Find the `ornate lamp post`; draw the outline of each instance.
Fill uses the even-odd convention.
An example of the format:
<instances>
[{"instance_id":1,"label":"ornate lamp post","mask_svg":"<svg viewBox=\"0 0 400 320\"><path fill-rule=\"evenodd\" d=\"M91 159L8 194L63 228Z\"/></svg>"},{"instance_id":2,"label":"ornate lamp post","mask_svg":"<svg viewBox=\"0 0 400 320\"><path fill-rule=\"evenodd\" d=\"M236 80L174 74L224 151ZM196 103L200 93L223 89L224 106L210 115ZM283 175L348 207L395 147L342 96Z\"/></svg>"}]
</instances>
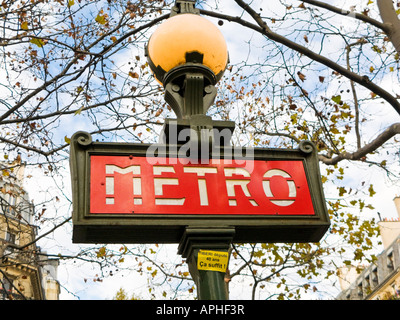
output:
<instances>
[{"instance_id":1,"label":"ornate lamp post","mask_svg":"<svg viewBox=\"0 0 400 320\"><path fill-rule=\"evenodd\" d=\"M177 0L170 17L152 35L146 49L148 60L156 78L165 88L165 99L175 112L177 119L166 119L161 144L127 143L112 143L93 141L90 133L78 131L71 139L70 160L73 201L73 242L78 243L179 243L178 252L188 263L190 272L197 286L198 298L202 300L224 300L228 298L224 277L228 263L230 246L233 241L240 243L273 242L318 242L329 227L329 216L325 204L316 148L310 141L302 141L297 149L250 148L233 147L229 144L234 125L232 121L216 121L206 114L216 95L216 85L226 69L228 55L225 40L217 28L204 18L200 17L193 1Z\"/></svg>"},{"instance_id":2,"label":"ornate lamp post","mask_svg":"<svg viewBox=\"0 0 400 320\"><path fill-rule=\"evenodd\" d=\"M146 52L149 64L157 80L165 87L165 99L177 116L177 120L166 119L164 131L166 144L177 140L177 137L170 137L170 126L176 126L173 132L177 134L184 128L190 128L190 141L193 147L213 143L213 135L212 130L220 130L228 128L228 134L225 140L229 140L234 127L234 122L228 121L215 121L205 114L214 101L217 91L215 86L222 76L227 66L228 60L228 54L226 42L222 34L216 26L198 14L198 10L194 6L195 1L181 1L177 0L171 12L171 17L158 27L149 40Z\"/></svg>"},{"instance_id":3,"label":"ornate lamp post","mask_svg":"<svg viewBox=\"0 0 400 320\"><path fill-rule=\"evenodd\" d=\"M164 130L165 143L177 143L177 137L182 129L190 129L189 141L191 148L210 150L214 144L214 132L228 129L223 143L227 145L234 127L234 122L228 121L216 121L205 114L214 101L217 91L215 86L222 76L228 64L228 54L226 42L222 34L216 26L206 19L200 16L198 11L195 7L195 1L181 1L177 0L171 12L171 17L158 27L149 40L146 52L149 64L158 82L164 86L165 92L165 99L177 116L176 120L166 119ZM199 270L198 263L199 250L212 250L226 256L235 232L235 228L213 228L209 226L192 228L188 226L185 231L179 246L179 252L188 262L190 272L197 286L198 298L204 300L228 300L228 293L224 280L225 273L220 271L206 270ZM174 138L170 132L177 135Z\"/></svg>"}]
</instances>

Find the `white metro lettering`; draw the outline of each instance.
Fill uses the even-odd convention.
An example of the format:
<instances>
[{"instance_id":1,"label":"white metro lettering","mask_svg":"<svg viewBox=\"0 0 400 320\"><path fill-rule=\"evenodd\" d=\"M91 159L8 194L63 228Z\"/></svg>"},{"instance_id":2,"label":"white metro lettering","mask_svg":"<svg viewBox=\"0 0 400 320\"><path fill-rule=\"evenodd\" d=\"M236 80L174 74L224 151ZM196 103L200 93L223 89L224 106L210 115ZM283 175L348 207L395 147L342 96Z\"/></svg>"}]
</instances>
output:
<instances>
[{"instance_id":1,"label":"white metro lettering","mask_svg":"<svg viewBox=\"0 0 400 320\"><path fill-rule=\"evenodd\" d=\"M247 186L250 181L250 174L246 169L242 168L225 168L224 170L226 178L227 177L231 177L234 175L240 175L249 179L226 179L227 194L229 198L229 205L231 206L235 206L238 204L237 203L236 199L231 199L236 196L235 191L235 186L240 186L245 195L249 198L251 198L251 196ZM253 199L249 199L250 203L254 206L258 206L257 202Z\"/></svg>"},{"instance_id":2,"label":"white metro lettering","mask_svg":"<svg viewBox=\"0 0 400 320\"><path fill-rule=\"evenodd\" d=\"M156 205L173 206L185 206L192 192L198 192L197 205L204 206L211 206L216 199L218 194L219 200L223 196L223 201L227 207L233 208L243 205L249 204L255 209L267 200L276 206L285 207L292 205L298 195L297 187L293 178L289 173L281 169L271 169L259 172L255 175L242 167L225 167L218 165L198 166L182 165L178 167L174 165L156 165L142 163L124 167L111 164L105 164L105 205L115 205L115 197L116 177L116 173L123 175L131 175L132 179L133 195L130 190L126 197L133 197L133 205L143 205L143 190L149 191L154 190L154 194L147 198ZM190 186L197 186L197 190L188 190L186 181L190 181ZM152 170L153 175L143 174ZM215 183L218 179L218 191ZM129 182L130 177L126 176Z\"/></svg>"},{"instance_id":3,"label":"white metro lettering","mask_svg":"<svg viewBox=\"0 0 400 320\"><path fill-rule=\"evenodd\" d=\"M106 165L105 168L106 174L105 181L106 187L105 185L106 193L106 204L114 204L114 178L115 180L114 173L116 172L122 174L132 173L134 175L140 175L141 171L140 169L140 165L134 165L123 168L119 167L115 165ZM133 186L134 204L138 205L142 204L141 193L141 176L137 177L133 176Z\"/></svg>"},{"instance_id":4,"label":"white metro lettering","mask_svg":"<svg viewBox=\"0 0 400 320\"><path fill-rule=\"evenodd\" d=\"M183 205L186 198L161 198L156 196L163 196L163 185L179 185L179 180L176 178L154 178L154 190L156 198L155 199L155 205ZM163 173L175 173L173 166L154 166L153 171L154 175L160 175Z\"/></svg>"},{"instance_id":5,"label":"white metro lettering","mask_svg":"<svg viewBox=\"0 0 400 320\"><path fill-rule=\"evenodd\" d=\"M271 169L266 172L263 177L264 178L262 183L265 194L268 197L274 197L274 195L271 190L271 188L270 179L275 176L279 176L284 178L286 181L289 190L288 195L289 198L295 198L297 193L296 190L296 186L290 175L286 172L282 170L278 169ZM295 199L276 199L274 200L269 200L274 204L280 206L288 206L294 203Z\"/></svg>"},{"instance_id":6,"label":"white metro lettering","mask_svg":"<svg viewBox=\"0 0 400 320\"><path fill-rule=\"evenodd\" d=\"M208 195L206 181L204 178L198 178L198 186L200 198L200 205L205 206L209 204L208 201ZM184 172L189 173L196 173L198 177L199 176L200 176L204 177L206 173L217 173L217 168L213 167L184 167Z\"/></svg>"}]
</instances>

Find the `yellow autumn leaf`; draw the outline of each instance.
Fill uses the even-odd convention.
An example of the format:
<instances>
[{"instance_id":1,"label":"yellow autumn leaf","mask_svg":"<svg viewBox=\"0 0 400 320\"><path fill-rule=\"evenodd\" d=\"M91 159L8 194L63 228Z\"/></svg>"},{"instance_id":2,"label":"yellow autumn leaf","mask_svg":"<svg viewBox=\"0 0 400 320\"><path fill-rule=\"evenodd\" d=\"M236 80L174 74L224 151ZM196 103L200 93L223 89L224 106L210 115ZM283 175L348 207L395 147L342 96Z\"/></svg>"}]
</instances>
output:
<instances>
[{"instance_id":1,"label":"yellow autumn leaf","mask_svg":"<svg viewBox=\"0 0 400 320\"><path fill-rule=\"evenodd\" d=\"M332 127L330 130L331 133L336 134L340 133L340 132L336 127Z\"/></svg>"},{"instance_id":2,"label":"yellow autumn leaf","mask_svg":"<svg viewBox=\"0 0 400 320\"><path fill-rule=\"evenodd\" d=\"M28 30L28 22L27 21L23 21L21 24L21 29L26 30Z\"/></svg>"},{"instance_id":3,"label":"yellow autumn leaf","mask_svg":"<svg viewBox=\"0 0 400 320\"><path fill-rule=\"evenodd\" d=\"M95 21L103 25L107 22L106 15L102 15L99 13L95 19Z\"/></svg>"},{"instance_id":4,"label":"yellow autumn leaf","mask_svg":"<svg viewBox=\"0 0 400 320\"><path fill-rule=\"evenodd\" d=\"M75 111L74 115L80 115L84 107L83 105L81 108L80 108L76 111Z\"/></svg>"},{"instance_id":5,"label":"yellow autumn leaf","mask_svg":"<svg viewBox=\"0 0 400 320\"><path fill-rule=\"evenodd\" d=\"M292 124L297 124L298 120L297 117L297 113L294 114L290 116Z\"/></svg>"},{"instance_id":6,"label":"yellow autumn leaf","mask_svg":"<svg viewBox=\"0 0 400 320\"><path fill-rule=\"evenodd\" d=\"M41 39L37 38L33 38L29 41L32 43L38 46L39 47L41 47L45 45L45 41Z\"/></svg>"},{"instance_id":7,"label":"yellow autumn leaf","mask_svg":"<svg viewBox=\"0 0 400 320\"><path fill-rule=\"evenodd\" d=\"M74 0L68 0L68 7L70 7L74 5Z\"/></svg>"},{"instance_id":8,"label":"yellow autumn leaf","mask_svg":"<svg viewBox=\"0 0 400 320\"><path fill-rule=\"evenodd\" d=\"M370 184L370 186L368 190L369 192L369 196L371 197L375 194L377 193L375 192L372 184Z\"/></svg>"},{"instance_id":9,"label":"yellow autumn leaf","mask_svg":"<svg viewBox=\"0 0 400 320\"><path fill-rule=\"evenodd\" d=\"M105 247L101 247L97 252L97 256L98 258L103 257L106 255L106 249Z\"/></svg>"},{"instance_id":10,"label":"yellow autumn leaf","mask_svg":"<svg viewBox=\"0 0 400 320\"><path fill-rule=\"evenodd\" d=\"M346 189L343 187L338 187L339 192L339 196L343 196L346 192L347 193Z\"/></svg>"}]
</instances>

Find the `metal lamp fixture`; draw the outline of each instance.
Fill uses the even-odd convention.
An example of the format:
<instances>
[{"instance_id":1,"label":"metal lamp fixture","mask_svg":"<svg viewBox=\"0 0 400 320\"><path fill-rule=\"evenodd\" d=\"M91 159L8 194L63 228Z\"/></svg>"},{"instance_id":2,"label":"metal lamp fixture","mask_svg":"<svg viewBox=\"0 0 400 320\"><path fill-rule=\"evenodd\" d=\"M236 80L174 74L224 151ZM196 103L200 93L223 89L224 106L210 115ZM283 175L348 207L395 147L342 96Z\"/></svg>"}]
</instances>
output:
<instances>
[{"instance_id":1,"label":"metal lamp fixture","mask_svg":"<svg viewBox=\"0 0 400 320\"><path fill-rule=\"evenodd\" d=\"M190 136L190 140L195 143L205 142L212 143L213 137L211 132L214 127L221 128L229 128L232 132L235 124L229 121L215 121L205 115L213 103L217 93L216 85L223 75L229 60L226 42L220 30L210 21L198 14L198 10L194 6L194 1L177 1L171 12L171 16L159 26L150 38L146 49L146 53L149 65L157 81L163 85L165 90L165 100L171 107L178 118L174 123L180 128L190 127L196 133ZM164 133L168 134L166 128L172 124L168 119L165 124Z\"/></svg>"}]
</instances>

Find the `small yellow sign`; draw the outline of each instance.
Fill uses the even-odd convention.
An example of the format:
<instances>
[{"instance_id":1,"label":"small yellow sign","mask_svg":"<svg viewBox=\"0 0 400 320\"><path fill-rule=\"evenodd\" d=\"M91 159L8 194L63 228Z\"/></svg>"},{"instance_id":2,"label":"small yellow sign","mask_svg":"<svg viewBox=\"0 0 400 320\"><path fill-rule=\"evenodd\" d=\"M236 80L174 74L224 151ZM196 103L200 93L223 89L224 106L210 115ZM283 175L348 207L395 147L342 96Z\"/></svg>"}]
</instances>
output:
<instances>
[{"instance_id":1,"label":"small yellow sign","mask_svg":"<svg viewBox=\"0 0 400 320\"><path fill-rule=\"evenodd\" d=\"M198 270L208 270L213 271L224 272L225 274L228 265L229 255L228 257L228 252L200 250L198 254L198 262L197 264Z\"/></svg>"}]
</instances>

